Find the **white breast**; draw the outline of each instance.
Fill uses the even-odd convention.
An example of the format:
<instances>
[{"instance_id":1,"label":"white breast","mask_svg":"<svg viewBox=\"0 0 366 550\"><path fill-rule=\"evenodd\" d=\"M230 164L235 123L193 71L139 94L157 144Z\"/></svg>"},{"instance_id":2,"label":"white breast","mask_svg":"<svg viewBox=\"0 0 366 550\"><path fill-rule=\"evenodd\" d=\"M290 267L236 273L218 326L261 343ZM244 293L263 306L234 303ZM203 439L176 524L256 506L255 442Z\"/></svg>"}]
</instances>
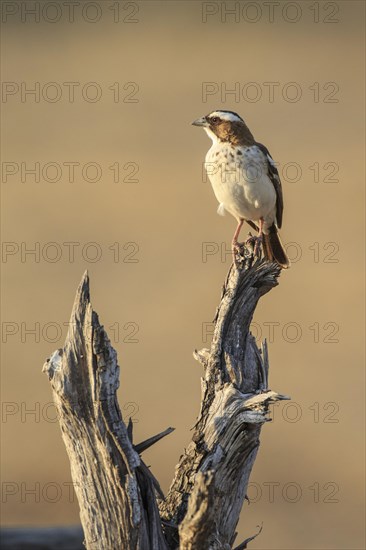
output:
<instances>
[{"instance_id":1,"label":"white breast","mask_svg":"<svg viewBox=\"0 0 366 550\"><path fill-rule=\"evenodd\" d=\"M214 143L206 156L206 170L212 185L217 200L223 205L225 209L237 219L251 220L257 223L259 219L264 218L264 233L275 219L276 201L276 192L268 174L266 157L257 146L235 148L232 144Z\"/></svg>"}]
</instances>

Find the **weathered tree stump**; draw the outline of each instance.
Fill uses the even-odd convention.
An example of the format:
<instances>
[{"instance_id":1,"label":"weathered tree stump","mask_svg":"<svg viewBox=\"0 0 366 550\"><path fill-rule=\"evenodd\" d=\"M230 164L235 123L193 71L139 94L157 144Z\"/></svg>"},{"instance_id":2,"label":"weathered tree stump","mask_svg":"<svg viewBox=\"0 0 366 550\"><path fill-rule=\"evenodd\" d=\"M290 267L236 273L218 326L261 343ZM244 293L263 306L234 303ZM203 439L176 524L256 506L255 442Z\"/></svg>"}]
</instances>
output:
<instances>
[{"instance_id":1,"label":"weathered tree stump","mask_svg":"<svg viewBox=\"0 0 366 550\"><path fill-rule=\"evenodd\" d=\"M258 451L261 427L266 420L270 403L286 397L268 389L268 357L266 341L259 350L250 331L250 324L259 298L277 284L280 268L275 264L253 259L251 251L245 249L239 266L230 267L216 315L212 348L194 352L194 356L203 366L201 409L193 433L192 440L179 460L169 492L165 499L157 481L141 459L142 452L170 432L172 427L140 444L133 442L132 423L124 424L116 396L119 383L119 370L116 353L90 304L89 280L86 272L77 291L65 346L52 354L43 367L52 384L54 401L58 409L62 434L70 461L72 476L80 508L80 515L87 549L110 550L204 550L233 548L239 516L245 497L250 474ZM251 537L239 545L237 549L245 548Z\"/></svg>"}]
</instances>

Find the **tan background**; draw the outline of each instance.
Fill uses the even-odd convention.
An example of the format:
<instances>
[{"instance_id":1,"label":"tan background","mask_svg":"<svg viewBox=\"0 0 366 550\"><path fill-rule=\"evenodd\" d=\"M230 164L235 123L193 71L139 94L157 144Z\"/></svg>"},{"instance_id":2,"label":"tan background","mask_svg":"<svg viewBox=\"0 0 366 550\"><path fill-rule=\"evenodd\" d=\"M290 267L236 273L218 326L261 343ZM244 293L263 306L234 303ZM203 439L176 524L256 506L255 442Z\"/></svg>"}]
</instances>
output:
<instances>
[{"instance_id":1,"label":"tan background","mask_svg":"<svg viewBox=\"0 0 366 550\"><path fill-rule=\"evenodd\" d=\"M3 98L3 162L34 163L96 162L104 172L99 182L87 182L77 167L74 184L68 181L66 166L58 183L27 176L22 184L19 172L3 182L2 240L20 248L40 243L40 259L16 253L3 257L2 470L3 488L2 521L4 525L41 525L78 523L78 509L69 494L70 471L57 423L52 422L51 390L40 368L48 355L62 345L76 287L85 268L90 272L93 304L115 343L121 367L120 404L134 416L136 440L141 440L173 424L177 430L144 457L166 492L179 456L187 442L199 408L201 367L192 359L192 350L206 345L201 326L212 319L230 259L216 254L202 261L202 243L229 244L235 225L233 218L216 216L216 202L209 184L202 182L202 163L210 142L201 130L190 126L190 121L216 108L236 110L282 166L290 162L301 166L302 176L294 183L283 177L285 212L282 235L292 257L299 254L290 271L282 275L279 287L266 296L257 308L254 330L269 337L268 321L277 323L270 349L270 388L291 395L294 404L275 408L273 423L265 426L249 494L255 501L244 509L239 525L239 538L252 535L263 521L263 534L250 546L254 549L364 549L363 526L363 348L364 334L362 297L364 194L364 71L363 66L364 2L319 3L318 24L308 2L297 2L302 14L296 23L285 21L296 15L285 1L276 9L274 22L269 22L268 9L261 3L262 17L253 24L254 10L220 22L220 12L202 22L202 2L140 2L136 23L122 22L134 9L120 2L120 23L113 23L112 1L98 3L103 17L93 25L75 8L75 23L69 23L66 7L59 22L21 20L22 1L13 3L20 11L3 24L2 80L33 87L55 82L63 89L61 99L54 103L16 94ZM237 81L244 92L243 97L213 95L203 102L201 91L203 82L223 83L231 90ZM114 182L110 167L114 162L139 164L138 183ZM137 103L114 102L110 86L119 81L123 99L133 89L122 90L127 81L138 83ZM98 82L103 96L95 103L84 100L80 91L87 82ZM96 241L103 256L94 264L80 254L83 245ZM295 82L303 97L297 102L286 101L281 94L288 82ZM247 99L245 83L254 82L263 95L256 103ZM65 82L79 82L74 103L69 102ZM122 249L131 241L138 244L137 264L125 262L134 248ZM70 262L65 242L78 242L74 262ZM56 250L44 246L53 241L63 253L58 262L49 262ZM273 101L269 101L267 82L279 82ZM120 242L121 260L115 263L110 246ZM324 181L334 167L340 167L335 182ZM320 182L314 182L314 162L320 164ZM125 341L137 324L136 343ZM39 336L25 334L39 322ZM314 102L315 82L319 82L319 100ZM56 17L51 7L45 18ZM276 488L271 499L269 485Z\"/></svg>"}]
</instances>

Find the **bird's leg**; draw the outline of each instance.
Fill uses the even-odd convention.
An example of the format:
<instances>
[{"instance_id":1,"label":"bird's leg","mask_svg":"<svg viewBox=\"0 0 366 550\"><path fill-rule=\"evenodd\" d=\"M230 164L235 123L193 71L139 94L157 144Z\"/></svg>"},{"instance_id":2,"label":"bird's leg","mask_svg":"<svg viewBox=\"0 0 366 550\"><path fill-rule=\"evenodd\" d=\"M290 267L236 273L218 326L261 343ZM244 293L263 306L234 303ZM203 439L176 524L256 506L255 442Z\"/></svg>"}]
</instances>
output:
<instances>
[{"instance_id":1,"label":"bird's leg","mask_svg":"<svg viewBox=\"0 0 366 550\"><path fill-rule=\"evenodd\" d=\"M260 257L260 247L262 243L263 237L262 238L263 232L263 226L264 222L263 218L260 218L259 221L259 232L256 241L254 249L254 256Z\"/></svg>"},{"instance_id":2,"label":"bird's leg","mask_svg":"<svg viewBox=\"0 0 366 550\"><path fill-rule=\"evenodd\" d=\"M244 220L242 219L240 220L239 221L237 227L232 240L232 251L234 264L236 264L236 251L237 251L239 247L238 238Z\"/></svg>"}]
</instances>

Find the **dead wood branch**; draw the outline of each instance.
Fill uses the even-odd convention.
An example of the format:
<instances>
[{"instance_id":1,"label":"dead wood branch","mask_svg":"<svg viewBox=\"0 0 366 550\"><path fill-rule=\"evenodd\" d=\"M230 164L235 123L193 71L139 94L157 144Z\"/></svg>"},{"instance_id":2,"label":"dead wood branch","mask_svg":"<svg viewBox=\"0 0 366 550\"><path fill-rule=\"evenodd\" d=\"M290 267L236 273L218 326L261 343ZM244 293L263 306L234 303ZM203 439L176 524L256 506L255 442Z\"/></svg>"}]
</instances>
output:
<instances>
[{"instance_id":1,"label":"dead wood branch","mask_svg":"<svg viewBox=\"0 0 366 550\"><path fill-rule=\"evenodd\" d=\"M261 427L266 420L270 403L287 397L268 389L268 353L265 341L260 350L250 332L250 324L259 298L276 285L280 270L277 265L259 260L254 263L252 254L246 250L239 267L231 266L216 315L212 348L194 352L194 356L203 366L201 410L193 430L192 440L180 458L168 495L164 500L159 484L142 460L139 454L171 432L171 428L136 445L132 438L132 423L124 424L116 396L120 380L116 354L90 303L89 280L86 273L79 286L74 303L69 330L64 348L56 351L43 365L52 385L54 399L59 412L62 435L70 460L72 476L80 507L80 514L87 549L122 550L209 550L233 548L239 516L245 497L250 474L258 451ZM237 548L245 548L249 538Z\"/></svg>"}]
</instances>

